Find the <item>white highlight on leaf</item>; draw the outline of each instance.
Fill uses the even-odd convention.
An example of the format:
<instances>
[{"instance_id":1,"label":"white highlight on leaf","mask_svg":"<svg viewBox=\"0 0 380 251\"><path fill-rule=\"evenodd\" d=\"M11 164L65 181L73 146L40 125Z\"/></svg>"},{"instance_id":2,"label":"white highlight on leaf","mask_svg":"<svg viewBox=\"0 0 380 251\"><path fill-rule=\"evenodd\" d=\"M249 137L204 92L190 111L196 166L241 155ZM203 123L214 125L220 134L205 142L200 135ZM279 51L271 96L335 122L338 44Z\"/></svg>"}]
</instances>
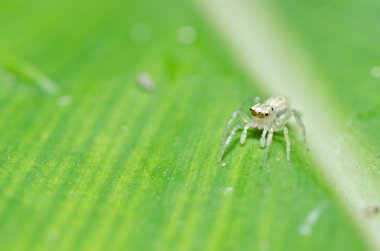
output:
<instances>
[{"instance_id":1,"label":"white highlight on leaf","mask_svg":"<svg viewBox=\"0 0 380 251\"><path fill-rule=\"evenodd\" d=\"M48 233L48 237L47 235L48 241L52 243L57 241L59 237L59 235L58 231L54 230L50 230Z\"/></svg>"},{"instance_id":2,"label":"white highlight on leaf","mask_svg":"<svg viewBox=\"0 0 380 251\"><path fill-rule=\"evenodd\" d=\"M6 84L4 85L10 86L14 84L16 80L14 79L16 78L7 72L6 71L0 63L0 84Z\"/></svg>"},{"instance_id":3,"label":"white highlight on leaf","mask_svg":"<svg viewBox=\"0 0 380 251\"><path fill-rule=\"evenodd\" d=\"M130 31L130 34L132 39L135 43L140 44L148 42L151 36L151 30L149 26L147 24L143 23L135 23L137 24L133 25Z\"/></svg>"},{"instance_id":4,"label":"white highlight on leaf","mask_svg":"<svg viewBox=\"0 0 380 251\"><path fill-rule=\"evenodd\" d=\"M154 91L156 89L156 85L154 81L153 81L148 73L144 72L143 72L139 74L137 80L138 84L144 89L148 91Z\"/></svg>"},{"instance_id":5,"label":"white highlight on leaf","mask_svg":"<svg viewBox=\"0 0 380 251\"><path fill-rule=\"evenodd\" d=\"M309 235L312 233L312 229L314 225L318 220L323 211L326 209L327 205L328 204L324 203L323 204L315 208L307 215L305 220L303 224L299 227L298 232L302 235Z\"/></svg>"},{"instance_id":6,"label":"white highlight on leaf","mask_svg":"<svg viewBox=\"0 0 380 251\"><path fill-rule=\"evenodd\" d=\"M272 188L270 187L265 187L263 191L264 194L270 194L272 192Z\"/></svg>"},{"instance_id":7,"label":"white highlight on leaf","mask_svg":"<svg viewBox=\"0 0 380 251\"><path fill-rule=\"evenodd\" d=\"M224 195L228 195L232 193L234 190L234 188L232 187L225 187L221 189L221 193Z\"/></svg>"},{"instance_id":8,"label":"white highlight on leaf","mask_svg":"<svg viewBox=\"0 0 380 251\"><path fill-rule=\"evenodd\" d=\"M20 59L13 58L9 58L4 65L5 66L4 70L7 74L7 78L11 80L26 79L33 84L38 85L45 93L50 95L56 93L58 89L58 85L48 76L39 70L34 66ZM7 65L14 69L14 71L7 71Z\"/></svg>"},{"instance_id":9,"label":"white highlight on leaf","mask_svg":"<svg viewBox=\"0 0 380 251\"><path fill-rule=\"evenodd\" d=\"M355 119L357 119L358 112L355 111L351 113L347 119L345 123L345 126L348 127L352 126L353 123Z\"/></svg>"},{"instance_id":10,"label":"white highlight on leaf","mask_svg":"<svg viewBox=\"0 0 380 251\"><path fill-rule=\"evenodd\" d=\"M380 66L373 66L370 70L370 75L374 78L380 79Z\"/></svg>"},{"instance_id":11,"label":"white highlight on leaf","mask_svg":"<svg viewBox=\"0 0 380 251\"><path fill-rule=\"evenodd\" d=\"M57 98L57 104L61 106L66 106L72 103L72 99L70 95L69 97L68 95L66 96L62 96Z\"/></svg>"},{"instance_id":12,"label":"white highlight on leaf","mask_svg":"<svg viewBox=\"0 0 380 251\"><path fill-rule=\"evenodd\" d=\"M260 251L268 251L270 248L270 242L266 240L262 240L258 243L258 247Z\"/></svg>"},{"instance_id":13,"label":"white highlight on leaf","mask_svg":"<svg viewBox=\"0 0 380 251\"><path fill-rule=\"evenodd\" d=\"M191 26L184 26L180 28L178 32L178 38L180 42L186 44L190 44L194 42L197 36L197 32L195 28Z\"/></svg>"},{"instance_id":14,"label":"white highlight on leaf","mask_svg":"<svg viewBox=\"0 0 380 251\"><path fill-rule=\"evenodd\" d=\"M185 224L183 220L182 221L181 219L177 221L177 227L179 228L183 228Z\"/></svg>"}]
</instances>

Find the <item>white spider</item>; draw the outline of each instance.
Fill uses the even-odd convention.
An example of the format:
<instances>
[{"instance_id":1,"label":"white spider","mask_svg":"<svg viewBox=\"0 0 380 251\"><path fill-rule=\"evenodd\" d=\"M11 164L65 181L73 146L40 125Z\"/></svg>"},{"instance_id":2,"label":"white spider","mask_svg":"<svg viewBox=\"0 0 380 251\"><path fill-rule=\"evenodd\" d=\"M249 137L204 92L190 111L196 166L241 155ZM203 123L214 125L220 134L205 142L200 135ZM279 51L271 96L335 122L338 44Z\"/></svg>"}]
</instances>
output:
<instances>
[{"instance_id":1,"label":"white spider","mask_svg":"<svg viewBox=\"0 0 380 251\"><path fill-rule=\"evenodd\" d=\"M286 125L291 118L294 117L298 125L301 129L303 133L303 139L306 140L305 132L305 128L301 120L298 112L290 108L289 101L285 96L275 96L268 99L263 103L259 103L259 98L256 97L254 105L250 109L252 116L251 118L241 110L235 111L227 124L222 144L222 149L219 158L219 162L221 162L224 155L225 151L235 135L237 130L243 129L240 139L240 143L244 144L247 134L247 130L250 128L256 128L263 131L261 136L260 147L264 148L266 143L266 148L264 157L264 161L266 161L268 157L269 148L272 142L273 133L277 131L283 131L286 143L286 157L289 162L290 160L290 147L291 145L289 137L288 129ZM231 129L231 124L237 119L239 119L237 124ZM267 139L265 138L268 133Z\"/></svg>"}]
</instances>

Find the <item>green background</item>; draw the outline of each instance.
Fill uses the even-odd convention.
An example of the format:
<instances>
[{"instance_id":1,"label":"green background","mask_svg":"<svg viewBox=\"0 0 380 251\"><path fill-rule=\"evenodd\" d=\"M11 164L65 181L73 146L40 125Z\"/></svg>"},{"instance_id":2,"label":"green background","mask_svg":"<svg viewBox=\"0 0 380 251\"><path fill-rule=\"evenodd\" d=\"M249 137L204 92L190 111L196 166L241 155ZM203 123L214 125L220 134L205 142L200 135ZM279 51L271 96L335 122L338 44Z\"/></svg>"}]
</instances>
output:
<instances>
[{"instance_id":1,"label":"green background","mask_svg":"<svg viewBox=\"0 0 380 251\"><path fill-rule=\"evenodd\" d=\"M222 169L216 162L225 125L233 111L247 98L254 96L268 96L240 67L229 48L195 4L183 1L17 1L0 1L0 249L5 250L280 250L366 250L362 236L331 187L324 180L302 144L298 144L296 130L290 129L293 146L290 164L285 161L285 143L281 133L275 136L267 164L261 162L264 152L259 146L259 133L249 132L246 144L241 147L235 139L226 156L227 165ZM380 4L375 1L287 1L272 2L296 37L303 43L323 74L334 83L328 86L331 95L336 96L336 107L345 119L355 112L353 124L348 130L364 144L356 147L360 153L370 155L378 163L379 138L380 79L370 75L370 68L380 64L379 33L378 29ZM196 40L188 45L178 40L178 32L182 26L193 26L197 33ZM146 71L157 85L156 91L148 92L138 85L137 76ZM304 235L300 230L315 208L323 208L319 218L311 227L311 233ZM140 41L132 34L137 23L149 30L147 38ZM53 94L41 87L44 77L50 78L57 89ZM63 105L58 102L68 96L71 103ZM378 175L377 165L372 171Z\"/></svg>"}]
</instances>

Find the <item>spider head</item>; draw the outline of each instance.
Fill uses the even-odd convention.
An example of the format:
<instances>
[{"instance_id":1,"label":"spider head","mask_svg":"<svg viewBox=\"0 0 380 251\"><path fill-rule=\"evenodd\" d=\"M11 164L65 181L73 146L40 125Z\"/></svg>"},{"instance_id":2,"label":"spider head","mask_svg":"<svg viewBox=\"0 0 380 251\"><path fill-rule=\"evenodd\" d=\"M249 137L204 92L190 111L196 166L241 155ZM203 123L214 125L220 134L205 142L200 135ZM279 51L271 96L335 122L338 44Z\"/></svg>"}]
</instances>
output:
<instances>
[{"instance_id":1,"label":"spider head","mask_svg":"<svg viewBox=\"0 0 380 251\"><path fill-rule=\"evenodd\" d=\"M271 116L273 113L273 107L272 107L268 105L258 103L250 108L251 114L259 119L265 119L271 117Z\"/></svg>"}]
</instances>

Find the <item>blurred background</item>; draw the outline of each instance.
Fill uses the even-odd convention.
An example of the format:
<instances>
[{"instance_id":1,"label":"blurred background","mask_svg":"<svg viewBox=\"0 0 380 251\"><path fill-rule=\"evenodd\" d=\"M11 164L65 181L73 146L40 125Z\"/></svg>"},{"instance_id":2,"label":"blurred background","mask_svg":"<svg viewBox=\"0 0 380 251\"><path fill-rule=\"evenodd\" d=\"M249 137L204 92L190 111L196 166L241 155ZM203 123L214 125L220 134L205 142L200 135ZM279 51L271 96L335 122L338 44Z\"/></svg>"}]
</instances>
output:
<instances>
[{"instance_id":1,"label":"blurred background","mask_svg":"<svg viewBox=\"0 0 380 251\"><path fill-rule=\"evenodd\" d=\"M363 218L355 219L334 189L333 184L328 183L297 137L297 130L291 128L292 148L292 162L285 162L285 144L282 134L274 139L267 165L263 165L258 133L250 132L246 144L240 147L237 138L226 153L226 167L222 168L216 163L226 122L243 101L255 96L266 97L280 93L271 93L260 77L260 67L251 73L241 56L238 39L231 37L223 23L232 23L241 16L250 17L238 30L252 32L250 26L277 34L278 44L287 44L285 62L301 65L299 58L305 58L319 75L309 75L315 81L299 86L300 90L317 90L322 104L325 99L346 137L340 144L347 144L359 155L370 160L371 166L358 167L357 174L379 180L380 73L379 24L380 2L369 0L305 0L265 1L263 19L253 7L235 16L223 15L231 4L221 0L177 1L162 0L158 1L93 1L1 0L0 8L0 250L325 250L377 250L357 222L370 220L378 224L376 201L370 209L363 208ZM262 54L270 53L264 36ZM245 1L248 7L261 1Z\"/></svg>"}]
</instances>

